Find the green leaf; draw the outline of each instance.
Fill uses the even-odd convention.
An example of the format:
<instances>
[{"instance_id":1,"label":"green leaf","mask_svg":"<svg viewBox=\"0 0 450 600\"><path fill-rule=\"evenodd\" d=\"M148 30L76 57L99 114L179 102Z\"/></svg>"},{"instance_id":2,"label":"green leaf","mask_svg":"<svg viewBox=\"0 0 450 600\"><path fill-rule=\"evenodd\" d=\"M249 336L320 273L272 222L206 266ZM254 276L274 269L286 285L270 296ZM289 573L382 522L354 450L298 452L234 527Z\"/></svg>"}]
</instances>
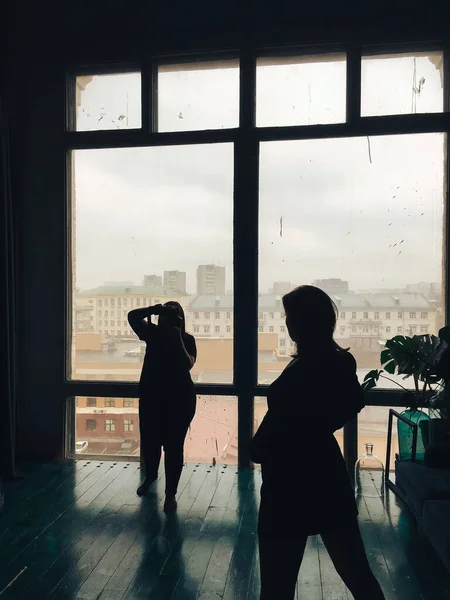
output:
<instances>
[{"instance_id":1,"label":"green leaf","mask_svg":"<svg viewBox=\"0 0 450 600\"><path fill-rule=\"evenodd\" d=\"M386 349L382 351L380 355L380 361L381 365L383 365L387 362L392 359L391 351L390 349Z\"/></svg>"},{"instance_id":2,"label":"green leaf","mask_svg":"<svg viewBox=\"0 0 450 600\"><path fill-rule=\"evenodd\" d=\"M376 387L378 381L381 373L382 373L382 370L378 370L376 369L368 372L364 378L364 380L362 386L363 391L368 391L373 388Z\"/></svg>"},{"instance_id":3,"label":"green leaf","mask_svg":"<svg viewBox=\"0 0 450 600\"><path fill-rule=\"evenodd\" d=\"M395 374L396 366L395 360L391 360L391 361L387 363L384 367L384 370L390 374L392 375Z\"/></svg>"},{"instance_id":4,"label":"green leaf","mask_svg":"<svg viewBox=\"0 0 450 600\"><path fill-rule=\"evenodd\" d=\"M365 392L369 391L375 387L376 387L376 381L373 379L369 379L371 380L366 381L365 380L361 386L364 392Z\"/></svg>"}]
</instances>

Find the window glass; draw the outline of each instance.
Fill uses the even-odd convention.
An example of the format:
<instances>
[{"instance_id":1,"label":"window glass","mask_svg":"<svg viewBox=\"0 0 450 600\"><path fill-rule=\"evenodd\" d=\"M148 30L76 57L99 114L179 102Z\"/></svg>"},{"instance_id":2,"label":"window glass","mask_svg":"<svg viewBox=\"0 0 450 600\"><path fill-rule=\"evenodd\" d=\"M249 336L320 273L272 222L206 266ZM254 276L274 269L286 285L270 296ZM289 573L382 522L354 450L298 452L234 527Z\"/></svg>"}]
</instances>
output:
<instances>
[{"instance_id":1,"label":"window glass","mask_svg":"<svg viewBox=\"0 0 450 600\"><path fill-rule=\"evenodd\" d=\"M419 53L362 56L361 88L361 116L375 116L399 114L430 113L443 112L443 52L417 52Z\"/></svg>"},{"instance_id":2,"label":"window glass","mask_svg":"<svg viewBox=\"0 0 450 600\"><path fill-rule=\"evenodd\" d=\"M141 73L135 73L122 73L99 75L76 76L75 100L76 110L76 131L86 131L141 128Z\"/></svg>"},{"instance_id":3,"label":"window glass","mask_svg":"<svg viewBox=\"0 0 450 600\"><path fill-rule=\"evenodd\" d=\"M261 144L260 159L259 291L259 341L258 362L260 383L271 383L288 363L295 347L287 332L280 328L286 324L283 316L274 322L276 336L264 327L266 310L280 315L283 293L299 284L315 284L331 296L340 311L334 339L343 347L350 348L358 363L360 379L370 370L379 367L380 353L386 341L402 327L406 336L418 333L415 319L423 313L428 319L421 319L421 326L428 326L430 333L437 334L444 322L442 289L444 178L445 169L444 133L386 136L363 138L267 142ZM382 387L391 387L396 385L383 380Z\"/></svg>"},{"instance_id":4,"label":"window glass","mask_svg":"<svg viewBox=\"0 0 450 600\"><path fill-rule=\"evenodd\" d=\"M187 331L196 334L198 357L191 374L195 380L210 383L231 383L233 378L233 330L231 325L211 336L210 324L215 316L229 314L233 307L233 261L232 257L233 213L233 148L231 144L79 150L73 152L72 224L73 324L71 378L85 380L92 376L97 380L138 381L146 345L135 336L126 319L129 309L172 301L180 302L185 312ZM128 301L124 315L117 309L119 298ZM209 260L214 247L214 264ZM103 319L98 310L100 305L104 311Z\"/></svg>"},{"instance_id":5,"label":"window glass","mask_svg":"<svg viewBox=\"0 0 450 600\"><path fill-rule=\"evenodd\" d=\"M278 126L327 124L344 122L346 118L346 54L328 54L326 55L315 55L284 57L260 58L257 62L257 87L256 118L257 126Z\"/></svg>"},{"instance_id":6,"label":"window glass","mask_svg":"<svg viewBox=\"0 0 450 600\"><path fill-rule=\"evenodd\" d=\"M237 127L239 123L239 62L234 60L230 61L222 61L203 61L192 63L162 65L158 66L158 108L157 129L161 132L215 129L230 128Z\"/></svg>"}]
</instances>

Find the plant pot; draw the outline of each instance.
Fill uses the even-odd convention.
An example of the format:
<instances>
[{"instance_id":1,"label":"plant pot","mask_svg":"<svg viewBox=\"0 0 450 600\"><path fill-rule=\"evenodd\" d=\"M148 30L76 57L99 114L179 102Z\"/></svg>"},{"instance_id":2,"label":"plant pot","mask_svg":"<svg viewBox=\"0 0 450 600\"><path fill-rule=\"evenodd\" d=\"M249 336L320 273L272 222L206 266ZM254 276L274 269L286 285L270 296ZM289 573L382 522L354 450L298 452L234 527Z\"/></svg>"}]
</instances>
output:
<instances>
[{"instance_id":1,"label":"plant pot","mask_svg":"<svg viewBox=\"0 0 450 600\"><path fill-rule=\"evenodd\" d=\"M423 431L426 426L421 424L430 421L430 417L420 409L407 409L400 414L413 422L418 424L416 452L416 461L424 461L425 453L425 447L423 435ZM399 456L401 461L412 459L412 453L413 431L409 425L398 419L397 425L399 452Z\"/></svg>"}]
</instances>

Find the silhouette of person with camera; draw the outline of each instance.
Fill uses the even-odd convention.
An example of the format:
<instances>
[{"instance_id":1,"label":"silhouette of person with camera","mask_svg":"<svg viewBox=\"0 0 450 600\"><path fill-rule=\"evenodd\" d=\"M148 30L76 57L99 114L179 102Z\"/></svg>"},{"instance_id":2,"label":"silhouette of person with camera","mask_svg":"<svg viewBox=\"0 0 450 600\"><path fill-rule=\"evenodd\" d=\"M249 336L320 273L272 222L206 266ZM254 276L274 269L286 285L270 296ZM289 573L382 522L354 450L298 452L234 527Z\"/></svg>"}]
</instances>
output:
<instances>
[{"instance_id":1,"label":"silhouette of person with camera","mask_svg":"<svg viewBox=\"0 0 450 600\"><path fill-rule=\"evenodd\" d=\"M157 478L162 446L164 449L165 475L166 480L164 512L176 509L176 495L184 461L184 443L187 432L196 410L196 394L190 371L195 363L197 354L195 338L186 332L184 311L178 302L171 301L164 304L135 309L129 312L128 317L129 324L139 338L146 343L146 351L139 384L139 419L141 442L141 457L143 458L145 478L137 490L139 496L145 495ZM151 323L151 315L158 315L158 325Z\"/></svg>"}]
</instances>

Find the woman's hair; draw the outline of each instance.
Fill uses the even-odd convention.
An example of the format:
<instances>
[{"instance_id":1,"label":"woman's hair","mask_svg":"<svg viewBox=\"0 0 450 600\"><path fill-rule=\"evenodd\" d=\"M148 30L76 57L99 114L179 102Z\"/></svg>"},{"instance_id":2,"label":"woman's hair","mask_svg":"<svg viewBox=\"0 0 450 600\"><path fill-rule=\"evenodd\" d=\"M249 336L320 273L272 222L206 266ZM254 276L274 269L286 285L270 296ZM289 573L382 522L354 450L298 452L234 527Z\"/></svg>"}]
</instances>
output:
<instances>
[{"instance_id":1,"label":"woman's hair","mask_svg":"<svg viewBox=\"0 0 450 600\"><path fill-rule=\"evenodd\" d=\"M326 348L327 346L340 351L349 350L340 347L333 339L338 313L337 306L325 292L315 286L307 285L301 285L282 297L283 305L289 321L289 327L299 341L306 346L310 345L319 346ZM298 356L298 348L294 356Z\"/></svg>"},{"instance_id":2,"label":"woman's hair","mask_svg":"<svg viewBox=\"0 0 450 600\"><path fill-rule=\"evenodd\" d=\"M164 304L166 306L170 306L176 309L179 317L182 319L181 332L184 337L186 334L186 330L185 326L185 322L186 324L184 311L181 305L176 301L169 301Z\"/></svg>"}]
</instances>

